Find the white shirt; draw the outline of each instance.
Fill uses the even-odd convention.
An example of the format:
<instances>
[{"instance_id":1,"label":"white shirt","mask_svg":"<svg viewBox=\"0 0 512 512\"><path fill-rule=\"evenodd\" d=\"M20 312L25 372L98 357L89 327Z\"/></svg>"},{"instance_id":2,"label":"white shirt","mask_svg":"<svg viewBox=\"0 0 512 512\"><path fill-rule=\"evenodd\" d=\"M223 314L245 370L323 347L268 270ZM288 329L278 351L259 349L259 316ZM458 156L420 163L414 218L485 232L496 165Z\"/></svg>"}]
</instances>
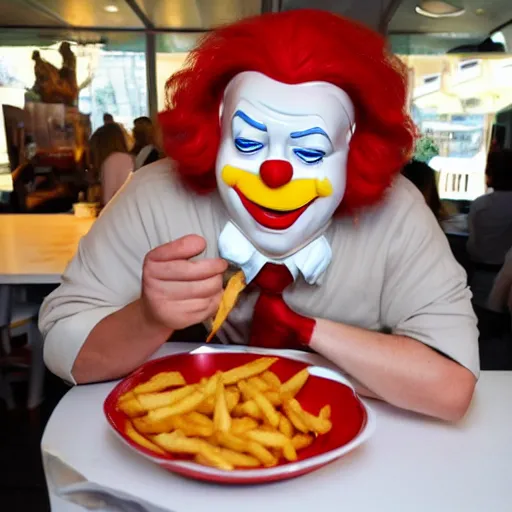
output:
<instances>
[{"instance_id":1,"label":"white shirt","mask_svg":"<svg viewBox=\"0 0 512 512\"><path fill-rule=\"evenodd\" d=\"M302 279L298 279L284 291L284 299L290 308L300 314L314 318L322 318L375 331L389 331L418 340L465 366L478 376L478 332L464 273L453 257L446 238L415 186L400 175L380 203L361 212L357 226L349 217L335 217L323 235L329 242L333 257L322 278L322 283L312 286ZM202 236L206 239L206 250L194 260L219 257L219 236L230 219L218 193L201 196L192 193L177 179L169 160L161 160L136 172L104 210L80 244L63 277L61 286L46 298L40 313L39 324L44 337L44 358L49 369L67 381L74 382L72 370L75 360L92 329L107 316L140 297L143 261L149 250L192 233ZM253 312L259 291L249 286L241 296L218 335L222 342L248 344ZM309 274L302 260L314 244L292 257L300 272Z\"/></svg>"},{"instance_id":2,"label":"white shirt","mask_svg":"<svg viewBox=\"0 0 512 512\"><path fill-rule=\"evenodd\" d=\"M225 226L219 237L218 246L220 256L240 268L244 272L247 285L253 280L266 263L285 264L292 275L295 281L300 272L308 284L315 284L326 270L331 262L332 256L331 248L325 236L320 236L298 251L282 260L272 259L260 253L235 225L230 221Z\"/></svg>"}]
</instances>

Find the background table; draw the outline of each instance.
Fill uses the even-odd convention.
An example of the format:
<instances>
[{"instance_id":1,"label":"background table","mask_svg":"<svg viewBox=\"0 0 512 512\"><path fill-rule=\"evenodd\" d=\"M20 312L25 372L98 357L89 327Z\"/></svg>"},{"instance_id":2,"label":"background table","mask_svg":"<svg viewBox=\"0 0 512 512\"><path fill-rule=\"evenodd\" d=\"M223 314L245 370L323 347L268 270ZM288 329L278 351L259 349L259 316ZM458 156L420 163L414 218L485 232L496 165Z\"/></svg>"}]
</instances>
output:
<instances>
[{"instance_id":1,"label":"background table","mask_svg":"<svg viewBox=\"0 0 512 512\"><path fill-rule=\"evenodd\" d=\"M70 471L56 471L54 456L84 476L87 485L99 484L103 489L123 492L144 503L144 508L126 508L122 510L167 510L175 512L240 512L255 512L283 510L302 512L317 510L345 510L349 512L424 512L483 511L504 512L512 509L512 372L483 372L477 389L472 408L465 419L457 425L447 424L402 411L380 402L368 402L378 415L375 435L359 449L314 473L290 481L258 486L221 486L188 480L169 473L128 449L110 430L103 413L103 401L114 386L115 382L74 387L58 405L49 421L42 441L43 459L54 512L80 510L74 505L69 505L59 496L55 481L60 480L60 489L80 480ZM191 350L197 345L174 343L163 347L155 356ZM103 499L106 495L89 493L89 498Z\"/></svg>"},{"instance_id":2,"label":"background table","mask_svg":"<svg viewBox=\"0 0 512 512\"><path fill-rule=\"evenodd\" d=\"M42 215L34 214L12 215L0 215L0 284L40 284L59 283L63 272L76 251L80 238L88 232L95 219L82 219L70 214L54 214Z\"/></svg>"}]
</instances>

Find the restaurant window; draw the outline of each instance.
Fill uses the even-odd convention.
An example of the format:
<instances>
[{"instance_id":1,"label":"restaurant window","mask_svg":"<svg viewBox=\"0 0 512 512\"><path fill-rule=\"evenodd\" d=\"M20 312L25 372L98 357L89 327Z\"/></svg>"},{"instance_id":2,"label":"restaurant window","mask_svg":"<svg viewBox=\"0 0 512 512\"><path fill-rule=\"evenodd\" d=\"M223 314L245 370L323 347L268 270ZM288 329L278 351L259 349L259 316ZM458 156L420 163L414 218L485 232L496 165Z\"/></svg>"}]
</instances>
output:
<instances>
[{"instance_id":1,"label":"restaurant window","mask_svg":"<svg viewBox=\"0 0 512 512\"><path fill-rule=\"evenodd\" d=\"M449 49L459 46L469 47L474 41L451 37L447 34L435 36L431 35L413 36L397 35L391 37L392 47L409 69L410 111L420 133L415 152L415 158L426 162L436 171L440 198L447 200L471 201L486 192L485 170L487 155L498 133L504 132L497 129L497 123L512 106L512 55L505 53L450 53ZM503 42L497 34L492 41Z\"/></svg>"},{"instance_id":2,"label":"restaurant window","mask_svg":"<svg viewBox=\"0 0 512 512\"><path fill-rule=\"evenodd\" d=\"M170 76L180 69L183 65L189 52L196 46L200 38L204 33L198 32L193 33L167 33L157 34L156 41L157 52L156 56L157 86L157 92L158 110L161 111L165 108L166 102L165 85Z\"/></svg>"},{"instance_id":3,"label":"restaurant window","mask_svg":"<svg viewBox=\"0 0 512 512\"><path fill-rule=\"evenodd\" d=\"M68 42L76 60L76 80L79 91L78 98L74 105L82 118L87 118L88 128L91 132L103 124L103 113L113 114L115 120L124 126L128 135L135 117L148 114L145 48L145 35L138 33L110 33L37 31L27 30L6 31L0 35L0 137L0 172L7 172L9 165L8 141L4 128L4 112L6 108L11 112L24 112L24 122L27 123L26 114L30 117L28 123L36 124L40 129L42 124L50 136L40 141L44 146L61 146L69 143L70 129L66 115L57 112L59 101L55 100L54 107L43 108L40 95L33 89L36 81L35 66L35 56L54 73L59 73L63 65L63 57L59 51L62 43Z\"/></svg>"}]
</instances>

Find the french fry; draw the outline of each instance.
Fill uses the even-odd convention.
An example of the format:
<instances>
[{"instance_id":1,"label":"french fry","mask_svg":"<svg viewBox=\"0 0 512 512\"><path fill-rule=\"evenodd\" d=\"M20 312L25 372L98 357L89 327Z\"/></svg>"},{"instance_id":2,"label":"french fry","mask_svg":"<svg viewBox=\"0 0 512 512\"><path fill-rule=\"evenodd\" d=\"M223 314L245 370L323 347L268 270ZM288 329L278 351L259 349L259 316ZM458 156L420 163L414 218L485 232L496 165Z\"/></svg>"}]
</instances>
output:
<instances>
[{"instance_id":1,"label":"french fry","mask_svg":"<svg viewBox=\"0 0 512 512\"><path fill-rule=\"evenodd\" d=\"M196 411L192 411L185 416L187 419L198 424L204 425L212 428L213 430L213 421L207 415L203 414L202 414Z\"/></svg>"},{"instance_id":2,"label":"french fry","mask_svg":"<svg viewBox=\"0 0 512 512\"><path fill-rule=\"evenodd\" d=\"M248 417L247 416L240 418L233 418L231 424L231 433L236 434L241 434L250 430L257 428L259 424L254 418Z\"/></svg>"},{"instance_id":3,"label":"french fry","mask_svg":"<svg viewBox=\"0 0 512 512\"><path fill-rule=\"evenodd\" d=\"M201 445L199 453L198 452L197 456L206 461L212 466L223 470L230 471L234 469L234 465L227 460L222 454L220 449L216 447L210 445L205 442Z\"/></svg>"},{"instance_id":4,"label":"french fry","mask_svg":"<svg viewBox=\"0 0 512 512\"><path fill-rule=\"evenodd\" d=\"M277 406L281 405L282 402L282 398L281 394L277 391L267 391L265 392L264 393L265 397L269 400L272 405Z\"/></svg>"},{"instance_id":5,"label":"french fry","mask_svg":"<svg viewBox=\"0 0 512 512\"><path fill-rule=\"evenodd\" d=\"M202 424L198 423L188 420L186 416L181 416L172 416L171 418L174 428L181 431L188 437L197 437L208 438L214 434L214 428L213 424L209 425Z\"/></svg>"},{"instance_id":6,"label":"french fry","mask_svg":"<svg viewBox=\"0 0 512 512\"><path fill-rule=\"evenodd\" d=\"M149 381L139 384L132 390L134 394L150 393L162 391L171 387L183 386L187 383L180 372L163 372L153 376Z\"/></svg>"},{"instance_id":7,"label":"french fry","mask_svg":"<svg viewBox=\"0 0 512 512\"><path fill-rule=\"evenodd\" d=\"M194 392L173 405L150 411L147 415L152 415L153 420L162 419L176 415L188 413L194 411L197 407L205 398L205 394L201 391L194 391Z\"/></svg>"},{"instance_id":8,"label":"french fry","mask_svg":"<svg viewBox=\"0 0 512 512\"><path fill-rule=\"evenodd\" d=\"M242 416L246 415L256 419L263 419L264 415L254 400L250 400L241 404Z\"/></svg>"},{"instance_id":9,"label":"french fry","mask_svg":"<svg viewBox=\"0 0 512 512\"><path fill-rule=\"evenodd\" d=\"M224 385L220 379L218 380L216 394L215 398L214 419L213 418L215 431L229 432L231 425L231 418L228 409Z\"/></svg>"},{"instance_id":10,"label":"french fry","mask_svg":"<svg viewBox=\"0 0 512 512\"><path fill-rule=\"evenodd\" d=\"M307 426L301 418L301 417L296 414L292 409L287 401L283 401L283 409L286 415L294 427L299 431L306 434L310 431Z\"/></svg>"},{"instance_id":11,"label":"french fry","mask_svg":"<svg viewBox=\"0 0 512 512\"><path fill-rule=\"evenodd\" d=\"M279 448L285 448L283 447L291 441L283 434L276 431L272 432L264 430L259 429L255 429L247 432L242 435L248 439L256 442L266 447Z\"/></svg>"},{"instance_id":12,"label":"french fry","mask_svg":"<svg viewBox=\"0 0 512 512\"><path fill-rule=\"evenodd\" d=\"M205 452L198 453L195 457L195 461L199 464L217 468L229 471L234 469L234 466L224 459L220 453L213 451L206 450Z\"/></svg>"},{"instance_id":13,"label":"french fry","mask_svg":"<svg viewBox=\"0 0 512 512\"><path fill-rule=\"evenodd\" d=\"M285 459L289 461L293 461L297 460L297 453L290 439L280 432L271 432L260 430L250 430L243 435L253 441L257 442L265 447L278 448L282 449L282 452Z\"/></svg>"},{"instance_id":14,"label":"french fry","mask_svg":"<svg viewBox=\"0 0 512 512\"><path fill-rule=\"evenodd\" d=\"M189 438L176 432L171 433L164 433L156 435L152 439L154 443L164 450L171 453L194 454L201 453L202 449L206 443L202 439Z\"/></svg>"},{"instance_id":15,"label":"french fry","mask_svg":"<svg viewBox=\"0 0 512 512\"><path fill-rule=\"evenodd\" d=\"M118 403L120 403L126 400L132 399L136 397L135 392L134 394L133 390L130 390L119 397Z\"/></svg>"},{"instance_id":16,"label":"french fry","mask_svg":"<svg viewBox=\"0 0 512 512\"><path fill-rule=\"evenodd\" d=\"M252 386L249 382L239 381L239 387L244 395L246 394L252 398L270 425L274 427L278 427L279 423L279 414L269 400L262 393Z\"/></svg>"},{"instance_id":17,"label":"french fry","mask_svg":"<svg viewBox=\"0 0 512 512\"><path fill-rule=\"evenodd\" d=\"M243 365L224 372L222 378L224 385L231 385L243 380L260 374L267 370L279 359L275 357L262 357Z\"/></svg>"},{"instance_id":18,"label":"french fry","mask_svg":"<svg viewBox=\"0 0 512 512\"><path fill-rule=\"evenodd\" d=\"M145 409L141 405L136 395L134 398L128 398L124 400L117 403L117 408L124 413L129 417L132 418L143 415L145 413Z\"/></svg>"},{"instance_id":19,"label":"french fry","mask_svg":"<svg viewBox=\"0 0 512 512\"><path fill-rule=\"evenodd\" d=\"M261 377L264 381L268 383L271 389L276 390L280 390L281 384L281 382L278 376L273 372L269 370L267 370L261 374Z\"/></svg>"},{"instance_id":20,"label":"french fry","mask_svg":"<svg viewBox=\"0 0 512 512\"><path fill-rule=\"evenodd\" d=\"M288 440L288 441L283 448L283 455L286 460L291 462L296 461L298 457L297 454L296 449L295 449L291 440Z\"/></svg>"},{"instance_id":21,"label":"french fry","mask_svg":"<svg viewBox=\"0 0 512 512\"><path fill-rule=\"evenodd\" d=\"M231 413L236 406L239 402L241 396L239 390L231 388L226 388L226 399L229 412ZM214 411L215 403L215 397L212 395L207 398L204 402L200 404L196 410L200 413L207 415L212 415Z\"/></svg>"},{"instance_id":22,"label":"french fry","mask_svg":"<svg viewBox=\"0 0 512 512\"><path fill-rule=\"evenodd\" d=\"M325 419L330 420L331 414L331 406L327 404L328 405L323 406L320 411L319 413L319 417Z\"/></svg>"},{"instance_id":23,"label":"french fry","mask_svg":"<svg viewBox=\"0 0 512 512\"><path fill-rule=\"evenodd\" d=\"M330 420L321 417L317 417L302 409L302 407L299 402L295 399L291 399L286 402L291 411L300 418L301 421L307 426L309 430L319 434L325 434L331 430L332 424Z\"/></svg>"},{"instance_id":24,"label":"french fry","mask_svg":"<svg viewBox=\"0 0 512 512\"><path fill-rule=\"evenodd\" d=\"M240 293L242 292L246 285L244 271L239 271L231 277L227 284L222 296L218 310L212 324L211 330L205 342L209 343L213 338L227 318L229 314L236 304L237 299Z\"/></svg>"},{"instance_id":25,"label":"french fry","mask_svg":"<svg viewBox=\"0 0 512 512\"><path fill-rule=\"evenodd\" d=\"M294 436L291 441L293 446L297 451L305 448L309 446L313 443L314 439L313 435L299 433Z\"/></svg>"},{"instance_id":26,"label":"french fry","mask_svg":"<svg viewBox=\"0 0 512 512\"><path fill-rule=\"evenodd\" d=\"M307 368L303 369L294 375L287 381L281 385L280 390L281 394L286 395L293 397L297 394L307 381L309 377L309 373Z\"/></svg>"},{"instance_id":27,"label":"french fry","mask_svg":"<svg viewBox=\"0 0 512 512\"><path fill-rule=\"evenodd\" d=\"M236 436L231 433L227 432L217 432L215 436L219 444L224 447L238 452L247 452L249 449L249 441L245 439Z\"/></svg>"},{"instance_id":28,"label":"french fry","mask_svg":"<svg viewBox=\"0 0 512 512\"><path fill-rule=\"evenodd\" d=\"M203 385L202 390L207 398L208 397L214 395L215 395L217 389L217 385L219 381L220 381L222 377L222 373L217 371L214 375L209 378L207 382Z\"/></svg>"},{"instance_id":29,"label":"french fry","mask_svg":"<svg viewBox=\"0 0 512 512\"><path fill-rule=\"evenodd\" d=\"M279 427L279 431L283 434L288 438L292 439L294 432L294 428L290 420L283 414L281 414L280 417Z\"/></svg>"},{"instance_id":30,"label":"french fry","mask_svg":"<svg viewBox=\"0 0 512 512\"><path fill-rule=\"evenodd\" d=\"M197 410L197 412L208 416L213 414L214 409L215 405L215 397L216 396L212 395L208 397L197 407L196 412Z\"/></svg>"},{"instance_id":31,"label":"french fry","mask_svg":"<svg viewBox=\"0 0 512 512\"><path fill-rule=\"evenodd\" d=\"M137 431L143 434L154 434L169 433L175 429L174 417L171 416L163 419L156 420L150 417L150 414L145 416L132 419L133 424Z\"/></svg>"},{"instance_id":32,"label":"french fry","mask_svg":"<svg viewBox=\"0 0 512 512\"><path fill-rule=\"evenodd\" d=\"M266 467L270 467L276 465L279 459L263 446L256 442L249 442L247 445L247 452L252 455L256 458Z\"/></svg>"},{"instance_id":33,"label":"french fry","mask_svg":"<svg viewBox=\"0 0 512 512\"><path fill-rule=\"evenodd\" d=\"M128 437L136 443L143 447L160 455L167 453L158 446L142 435L137 431L128 419L125 424L125 432Z\"/></svg>"},{"instance_id":34,"label":"french fry","mask_svg":"<svg viewBox=\"0 0 512 512\"><path fill-rule=\"evenodd\" d=\"M136 397L141 407L146 411L168 406L178 402L183 398L191 394L196 390L196 386L192 385L188 385L171 391L156 393L141 394Z\"/></svg>"},{"instance_id":35,"label":"french fry","mask_svg":"<svg viewBox=\"0 0 512 512\"><path fill-rule=\"evenodd\" d=\"M236 467L257 467L261 465L260 461L256 457L235 451L224 448L220 448L220 454L224 460Z\"/></svg>"},{"instance_id":36,"label":"french fry","mask_svg":"<svg viewBox=\"0 0 512 512\"><path fill-rule=\"evenodd\" d=\"M247 382L255 388L262 392L268 391L270 389L270 385L264 380L259 376L255 376L248 379Z\"/></svg>"}]
</instances>

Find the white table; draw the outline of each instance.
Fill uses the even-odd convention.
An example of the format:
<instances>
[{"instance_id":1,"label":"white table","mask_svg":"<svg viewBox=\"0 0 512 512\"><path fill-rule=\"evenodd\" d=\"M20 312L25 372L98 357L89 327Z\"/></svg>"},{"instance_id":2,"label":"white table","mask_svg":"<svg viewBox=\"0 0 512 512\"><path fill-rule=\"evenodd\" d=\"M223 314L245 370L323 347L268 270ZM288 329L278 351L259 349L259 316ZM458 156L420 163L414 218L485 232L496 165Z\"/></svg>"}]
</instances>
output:
<instances>
[{"instance_id":1,"label":"white table","mask_svg":"<svg viewBox=\"0 0 512 512\"><path fill-rule=\"evenodd\" d=\"M512 509L512 372L483 372L476 393L472 409L461 423L455 426L442 423L399 410L383 403L370 402L377 415L377 428L375 434L365 445L338 461L314 473L289 481L265 485L242 487L207 484L185 479L169 473L132 452L111 433L102 411L103 401L115 383L82 386L71 389L56 408L48 424L42 440L42 449L53 512L82 510L75 505L68 504L57 494L55 466L49 463L51 453L81 474L89 485L96 483L105 488L126 493L146 504L143 509L121 508L125 510L167 510L175 512L254 512L288 510L307 512L318 510L345 510L349 512L456 512L504 512ZM154 357L192 349L197 345L173 343L162 348ZM62 480L65 476L60 472L61 490L65 487ZM101 510L114 510L104 506Z\"/></svg>"},{"instance_id":2,"label":"white table","mask_svg":"<svg viewBox=\"0 0 512 512\"><path fill-rule=\"evenodd\" d=\"M0 215L0 284L38 284L59 283L63 272L76 251L80 238L88 232L95 219L88 219L78 218L70 214L34 214L12 215Z\"/></svg>"}]
</instances>

